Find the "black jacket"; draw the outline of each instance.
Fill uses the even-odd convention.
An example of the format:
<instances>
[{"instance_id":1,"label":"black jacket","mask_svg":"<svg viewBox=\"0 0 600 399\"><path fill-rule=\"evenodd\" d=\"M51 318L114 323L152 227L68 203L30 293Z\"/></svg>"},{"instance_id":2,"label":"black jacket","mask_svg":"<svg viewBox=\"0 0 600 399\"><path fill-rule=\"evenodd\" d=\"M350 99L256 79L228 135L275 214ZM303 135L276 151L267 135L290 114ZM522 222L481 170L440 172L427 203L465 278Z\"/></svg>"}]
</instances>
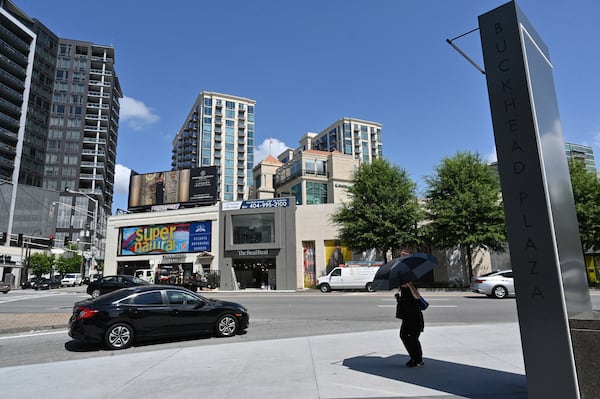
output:
<instances>
[{"instance_id":1,"label":"black jacket","mask_svg":"<svg viewBox=\"0 0 600 399\"><path fill-rule=\"evenodd\" d=\"M402 325L415 331L424 331L424 321L422 312L419 305L418 300L414 298L409 288L401 287L400 294L395 294L398 305L398 312L403 321Z\"/></svg>"}]
</instances>

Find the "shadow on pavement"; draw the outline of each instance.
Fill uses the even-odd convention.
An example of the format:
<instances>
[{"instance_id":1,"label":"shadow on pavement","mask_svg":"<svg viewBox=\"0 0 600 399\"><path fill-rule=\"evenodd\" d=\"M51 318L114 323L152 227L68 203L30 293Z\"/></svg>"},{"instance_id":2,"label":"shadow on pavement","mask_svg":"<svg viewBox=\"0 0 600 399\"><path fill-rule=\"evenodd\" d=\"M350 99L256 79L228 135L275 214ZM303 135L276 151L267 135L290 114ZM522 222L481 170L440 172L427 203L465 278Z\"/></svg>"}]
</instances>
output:
<instances>
[{"instance_id":1,"label":"shadow on pavement","mask_svg":"<svg viewBox=\"0 0 600 399\"><path fill-rule=\"evenodd\" d=\"M403 355L394 355L389 357L371 356L361 356L345 359L343 365L353 370L399 381L444 392L462 397L474 399L506 398L527 399L526 377L524 375L508 372L426 358L424 360L425 364L424 368L409 368L404 365L410 359Z\"/></svg>"},{"instance_id":2,"label":"shadow on pavement","mask_svg":"<svg viewBox=\"0 0 600 399\"><path fill-rule=\"evenodd\" d=\"M67 351L74 352L90 352L99 351L103 349L101 345L97 344L88 343L74 340L72 340L65 343L64 346Z\"/></svg>"}]
</instances>

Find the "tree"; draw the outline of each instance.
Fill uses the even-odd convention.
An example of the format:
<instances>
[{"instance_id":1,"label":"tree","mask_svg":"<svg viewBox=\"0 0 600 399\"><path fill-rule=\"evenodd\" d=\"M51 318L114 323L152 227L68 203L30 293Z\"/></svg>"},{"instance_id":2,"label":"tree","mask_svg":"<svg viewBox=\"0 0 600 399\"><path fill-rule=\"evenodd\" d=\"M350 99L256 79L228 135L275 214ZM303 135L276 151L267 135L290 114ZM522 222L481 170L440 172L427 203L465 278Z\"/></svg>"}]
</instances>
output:
<instances>
[{"instance_id":1,"label":"tree","mask_svg":"<svg viewBox=\"0 0 600 399\"><path fill-rule=\"evenodd\" d=\"M506 240L506 232L503 207L501 201L499 180L497 174L487 165L482 161L479 155L466 152L458 152L453 158L444 158L435 171L435 175L426 178L427 185L426 194L426 206L430 222L427 228L435 247L440 248L448 248L459 246L466 259L469 282L473 274L473 268L472 255L475 250L480 249L503 251Z\"/></svg>"},{"instance_id":2,"label":"tree","mask_svg":"<svg viewBox=\"0 0 600 399\"><path fill-rule=\"evenodd\" d=\"M374 248L383 253L387 262L387 252L395 248L407 246L414 246L418 244L417 227L420 217L419 209L415 193L415 183L410 180L405 170L393 165L382 159L377 159L370 164L362 163L354 175L352 185L348 189L350 196L349 202L343 204L332 216L332 221L340 226L339 239L356 251L364 251Z\"/></svg>"},{"instance_id":3,"label":"tree","mask_svg":"<svg viewBox=\"0 0 600 399\"><path fill-rule=\"evenodd\" d=\"M28 261L29 267L36 276L42 276L43 274L47 274L52 272L53 258L52 256L48 256L44 254L40 253L35 253L30 255Z\"/></svg>"},{"instance_id":4,"label":"tree","mask_svg":"<svg viewBox=\"0 0 600 399\"><path fill-rule=\"evenodd\" d=\"M70 252L67 256L62 255L56 259L55 264L55 270L62 274L71 273L76 273L80 272L83 261L83 257L77 253Z\"/></svg>"},{"instance_id":5,"label":"tree","mask_svg":"<svg viewBox=\"0 0 600 399\"><path fill-rule=\"evenodd\" d=\"M595 248L600 248L600 182L595 173L586 170L585 166L582 162L574 161L569 161L569 168L579 229L583 252L586 252Z\"/></svg>"}]
</instances>

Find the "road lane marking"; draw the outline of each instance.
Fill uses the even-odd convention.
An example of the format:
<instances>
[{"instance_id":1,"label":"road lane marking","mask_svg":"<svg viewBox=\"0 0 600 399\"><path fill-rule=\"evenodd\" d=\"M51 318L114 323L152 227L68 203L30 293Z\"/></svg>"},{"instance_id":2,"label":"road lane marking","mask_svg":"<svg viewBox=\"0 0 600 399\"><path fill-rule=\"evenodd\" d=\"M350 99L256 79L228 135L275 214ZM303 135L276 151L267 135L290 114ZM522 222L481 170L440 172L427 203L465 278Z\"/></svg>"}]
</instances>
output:
<instances>
[{"instance_id":1,"label":"road lane marking","mask_svg":"<svg viewBox=\"0 0 600 399\"><path fill-rule=\"evenodd\" d=\"M457 305L432 305L430 304L429 308L457 308ZM397 306L395 305L378 305L378 307L383 308L394 308Z\"/></svg>"},{"instance_id":2,"label":"road lane marking","mask_svg":"<svg viewBox=\"0 0 600 399\"><path fill-rule=\"evenodd\" d=\"M21 338L26 338L36 336L48 335L67 334L67 329L62 331L43 332L35 333L22 334L10 336L0 336L0 340L12 339Z\"/></svg>"}]
</instances>

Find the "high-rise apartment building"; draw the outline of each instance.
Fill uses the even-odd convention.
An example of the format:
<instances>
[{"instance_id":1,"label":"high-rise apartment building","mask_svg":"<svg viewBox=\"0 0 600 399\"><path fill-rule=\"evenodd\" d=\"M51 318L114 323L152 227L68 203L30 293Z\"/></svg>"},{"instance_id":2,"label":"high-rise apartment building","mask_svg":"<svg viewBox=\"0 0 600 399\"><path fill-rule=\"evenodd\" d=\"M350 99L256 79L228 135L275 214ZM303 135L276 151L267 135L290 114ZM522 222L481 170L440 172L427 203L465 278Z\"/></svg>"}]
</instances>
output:
<instances>
[{"instance_id":1,"label":"high-rise apartment building","mask_svg":"<svg viewBox=\"0 0 600 399\"><path fill-rule=\"evenodd\" d=\"M36 41L36 36L33 29L34 22L19 9L10 2L2 2L0 9L0 178L9 181L13 181L13 177L19 180L19 170L26 140L25 133L26 126L25 122L29 104L29 94L31 89ZM41 177L42 163L36 169L34 165L25 165L24 169L31 169L34 175Z\"/></svg>"},{"instance_id":2,"label":"high-rise apartment building","mask_svg":"<svg viewBox=\"0 0 600 399\"><path fill-rule=\"evenodd\" d=\"M366 163L370 163L373 159L382 157L381 124L376 122L372 122L353 118L344 117L335 122L318 134L310 133L304 136L300 143L300 150L310 149L331 152L335 150L343 154L352 155L354 158Z\"/></svg>"},{"instance_id":3,"label":"high-rise apartment building","mask_svg":"<svg viewBox=\"0 0 600 399\"><path fill-rule=\"evenodd\" d=\"M113 201L116 156L121 90L114 66L115 60L114 48L83 41L59 39L57 53L55 79L51 105L43 187L61 192L57 224L56 239L64 243L64 237L73 242L78 239L102 251L106 217L110 215Z\"/></svg>"},{"instance_id":4,"label":"high-rise apartment building","mask_svg":"<svg viewBox=\"0 0 600 399\"><path fill-rule=\"evenodd\" d=\"M9 0L0 0L0 179L13 183L7 226L10 233L14 218L28 214L46 214L57 215L55 240L62 246L64 239L88 243L80 248L87 250L93 247L96 254L103 254L103 239L107 215L111 214L113 198L121 89L114 67L114 48L88 42L59 38L39 21L28 16ZM56 193L45 197L54 197L50 200L38 198L38 209L23 209L23 201L19 200L19 186L39 187L46 193ZM17 232L39 237L47 234L49 226L38 226L37 230Z\"/></svg>"},{"instance_id":5,"label":"high-rise apartment building","mask_svg":"<svg viewBox=\"0 0 600 399\"><path fill-rule=\"evenodd\" d=\"M565 147L566 155L568 160L574 160L582 162L585 166L586 170L595 173L597 172L596 167L593 149L591 146L565 142Z\"/></svg>"},{"instance_id":6,"label":"high-rise apartment building","mask_svg":"<svg viewBox=\"0 0 600 399\"><path fill-rule=\"evenodd\" d=\"M254 163L254 130L255 100L224 94L203 91L198 97L183 125L173 140L172 159L171 165L173 170L214 165L218 168L219 179L218 188L218 199L226 201L247 199L249 187L253 185L252 174Z\"/></svg>"}]
</instances>

